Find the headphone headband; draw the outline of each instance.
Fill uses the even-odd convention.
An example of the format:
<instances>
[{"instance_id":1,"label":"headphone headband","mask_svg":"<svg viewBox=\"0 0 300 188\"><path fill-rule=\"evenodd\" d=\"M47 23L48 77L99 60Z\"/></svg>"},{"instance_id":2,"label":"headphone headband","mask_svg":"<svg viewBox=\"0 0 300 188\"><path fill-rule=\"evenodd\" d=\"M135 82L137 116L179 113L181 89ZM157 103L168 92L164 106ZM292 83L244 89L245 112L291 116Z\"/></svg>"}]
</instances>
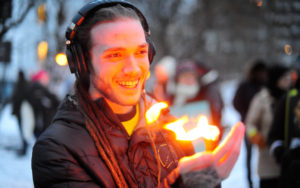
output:
<instances>
[{"instance_id":1,"label":"headphone headband","mask_svg":"<svg viewBox=\"0 0 300 188\"><path fill-rule=\"evenodd\" d=\"M77 14L73 17L71 25L67 28L66 35L66 40L70 40L74 39L76 31L80 25L81 25L86 17L90 14L98 10L98 9L115 6L115 5L119 4L125 7L127 7L133 9L139 17L141 21L143 27L145 31L149 36L150 34L150 30L147 22L146 19L139 9L129 2L122 0L96 0L90 2L80 9Z\"/></svg>"}]
</instances>

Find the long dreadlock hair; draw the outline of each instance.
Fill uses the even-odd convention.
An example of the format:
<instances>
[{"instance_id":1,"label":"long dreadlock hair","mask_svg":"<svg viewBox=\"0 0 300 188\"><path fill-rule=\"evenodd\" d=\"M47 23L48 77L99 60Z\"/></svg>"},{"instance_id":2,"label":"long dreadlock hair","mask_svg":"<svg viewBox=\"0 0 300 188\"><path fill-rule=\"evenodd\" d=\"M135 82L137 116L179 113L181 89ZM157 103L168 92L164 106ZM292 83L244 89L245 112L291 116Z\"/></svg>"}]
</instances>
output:
<instances>
[{"instance_id":1,"label":"long dreadlock hair","mask_svg":"<svg viewBox=\"0 0 300 188\"><path fill-rule=\"evenodd\" d=\"M98 119L96 114L99 110L99 108L92 100L88 92L90 85L90 74L94 73L93 67L92 67L89 53L92 46L92 43L90 35L90 31L93 26L102 22L107 21L113 21L119 18L133 18L139 20L139 17L137 16L135 11L129 8L126 8L120 5L116 5L116 6L105 8L100 9L94 13L94 15L89 17L81 26L77 33L75 38L77 42L81 45L84 50L84 56L87 66L89 74L84 74L77 78L75 85L75 92L78 97L79 108L82 114L84 115L86 123L86 127L89 133L92 137L95 144L98 152L105 162L112 175L114 180L118 187L135 187L135 180L127 174L123 174L115 155L105 134L103 129L102 122ZM151 146L154 152L155 157L157 162L158 170L158 178L157 176L158 187L160 183L161 169L156 148L154 143L154 139L152 134L147 127L147 132L151 140Z\"/></svg>"}]
</instances>

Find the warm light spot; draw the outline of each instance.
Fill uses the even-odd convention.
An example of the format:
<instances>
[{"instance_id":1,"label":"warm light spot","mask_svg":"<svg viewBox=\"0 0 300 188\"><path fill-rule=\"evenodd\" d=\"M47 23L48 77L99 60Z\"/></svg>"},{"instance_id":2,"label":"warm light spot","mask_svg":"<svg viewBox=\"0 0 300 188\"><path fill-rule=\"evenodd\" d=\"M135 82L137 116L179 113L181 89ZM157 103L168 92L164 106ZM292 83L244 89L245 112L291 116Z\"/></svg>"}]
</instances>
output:
<instances>
[{"instance_id":1,"label":"warm light spot","mask_svg":"<svg viewBox=\"0 0 300 188\"><path fill-rule=\"evenodd\" d=\"M296 84L297 81L299 76L297 72L298 71L292 70L291 72L291 76L293 84Z\"/></svg>"},{"instance_id":2,"label":"warm light spot","mask_svg":"<svg viewBox=\"0 0 300 188\"><path fill-rule=\"evenodd\" d=\"M263 1L261 0L257 0L256 3L257 6L260 7L263 5Z\"/></svg>"},{"instance_id":3,"label":"warm light spot","mask_svg":"<svg viewBox=\"0 0 300 188\"><path fill-rule=\"evenodd\" d=\"M292 49L291 45L287 44L284 46L284 50L287 55L291 55L292 53Z\"/></svg>"},{"instance_id":4,"label":"warm light spot","mask_svg":"<svg viewBox=\"0 0 300 188\"><path fill-rule=\"evenodd\" d=\"M56 63L60 66L66 66L68 62L67 63L67 58L65 54L63 53L59 53L57 54L55 60L56 58Z\"/></svg>"},{"instance_id":5,"label":"warm light spot","mask_svg":"<svg viewBox=\"0 0 300 188\"><path fill-rule=\"evenodd\" d=\"M198 121L193 120L189 120L187 116L184 116L176 121L168 124L164 128L174 131L176 135L176 139L179 140L191 140L189 141L195 140L201 137L207 140L217 140L220 134L219 128L213 125L209 125L206 117L202 115L200 115L198 119Z\"/></svg>"},{"instance_id":6,"label":"warm light spot","mask_svg":"<svg viewBox=\"0 0 300 188\"><path fill-rule=\"evenodd\" d=\"M174 122L170 123L166 125L165 124L165 128L170 130L174 132L176 135L176 139L179 140L189 140L188 135L187 137L187 132L184 128L183 125L187 123L188 121L188 117L186 116L182 116L184 117L180 118Z\"/></svg>"},{"instance_id":7,"label":"warm light spot","mask_svg":"<svg viewBox=\"0 0 300 188\"><path fill-rule=\"evenodd\" d=\"M191 141L196 140L200 138L204 138L207 141L217 141L219 137L220 133L220 131L218 127L213 125L209 125L208 120L204 115L199 115L197 118L191 119L190 120L188 116L183 116L175 121L162 126L166 129L173 131L176 135L176 139L178 140L182 140ZM150 108L147 111L145 115L146 117L146 122L149 124L154 122L158 119L162 109L167 108L168 104L164 102L160 102L155 104Z\"/></svg>"},{"instance_id":8,"label":"warm light spot","mask_svg":"<svg viewBox=\"0 0 300 188\"><path fill-rule=\"evenodd\" d=\"M38 21L41 23L45 23L46 19L46 7L44 3L42 4L40 4L37 9Z\"/></svg>"},{"instance_id":9,"label":"warm light spot","mask_svg":"<svg viewBox=\"0 0 300 188\"><path fill-rule=\"evenodd\" d=\"M39 61L44 61L46 59L48 52L48 43L45 41L41 41L38 45L37 49L38 57Z\"/></svg>"},{"instance_id":10,"label":"warm light spot","mask_svg":"<svg viewBox=\"0 0 300 188\"><path fill-rule=\"evenodd\" d=\"M168 107L168 104L165 102L159 102L161 103L157 103L152 106L151 107L146 113L146 121L149 125L150 124L156 121L160 115L161 110Z\"/></svg>"}]
</instances>

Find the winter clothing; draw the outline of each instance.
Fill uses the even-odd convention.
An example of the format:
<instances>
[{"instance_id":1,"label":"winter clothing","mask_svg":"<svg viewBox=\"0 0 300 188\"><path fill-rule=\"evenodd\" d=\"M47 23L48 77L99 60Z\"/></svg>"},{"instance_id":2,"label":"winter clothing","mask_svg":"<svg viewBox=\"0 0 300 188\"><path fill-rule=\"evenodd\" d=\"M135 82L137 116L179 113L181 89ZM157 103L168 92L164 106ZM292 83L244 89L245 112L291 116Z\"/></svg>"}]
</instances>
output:
<instances>
[{"instance_id":1,"label":"winter clothing","mask_svg":"<svg viewBox=\"0 0 300 188\"><path fill-rule=\"evenodd\" d=\"M51 121L55 114L59 101L56 96L48 91L48 89L43 86L38 82L28 82L25 78L23 73L20 73L18 81L15 86L11 100L13 111L12 109L12 114L16 116L18 121L19 128L22 141L22 147L18 154L25 155L28 144L24 134L27 131L28 134L35 134L35 137L38 137L45 128L50 125Z\"/></svg>"},{"instance_id":2,"label":"winter clothing","mask_svg":"<svg viewBox=\"0 0 300 188\"><path fill-rule=\"evenodd\" d=\"M32 165L33 177L35 187L116 187L116 184L107 165L97 151L95 143L85 126L85 120L78 108L76 98L68 96L60 106L51 126L40 136L33 149ZM140 116L138 125L130 137L118 118L111 110L108 105L103 99L95 101L102 113L95 112L99 115L96 118L103 122L103 128L106 136L109 141L109 147L111 147L123 174L127 181L127 177L132 179L137 187L157 187L157 181L158 171L157 162L151 144L151 140L147 131L144 116L146 110L154 101L153 99L141 100L139 104ZM169 186L175 183L180 183L180 177L177 168L179 159L184 156L193 154L193 150L189 144L182 146L180 142L175 141L175 135L169 131L161 128L159 124L148 129L153 137L159 160L161 169L161 186ZM174 119L171 115L165 113L158 122L165 122Z\"/></svg>"},{"instance_id":3,"label":"winter clothing","mask_svg":"<svg viewBox=\"0 0 300 188\"><path fill-rule=\"evenodd\" d=\"M279 65L274 65L268 69L268 78L267 82L266 87L256 94L252 100L246 117L247 133L253 143L258 145L259 149L259 153L258 174L260 176L260 180L263 181L275 178L279 178L280 173L280 169L279 165L277 165L275 160L271 156L267 147L266 146L266 142L267 138L273 118L274 114L274 108L277 104L280 99L284 94L286 92L285 88L288 87L288 83L283 85L279 84L280 80L284 78L283 76L288 73L288 69L286 67Z\"/></svg>"},{"instance_id":4,"label":"winter clothing","mask_svg":"<svg viewBox=\"0 0 300 188\"><path fill-rule=\"evenodd\" d=\"M267 68L264 62L260 60L256 60L251 66L245 80L239 83L238 87L235 94L232 102L234 107L239 113L241 117L241 121L244 122L250 105L250 103L255 94L260 91L260 90L263 86L265 81L265 77L263 76L267 74ZM247 177L248 183L250 188L254 187L253 186L252 179L251 175L252 175L251 161L252 155L252 145L249 139L245 135L244 139L246 148L246 159Z\"/></svg>"},{"instance_id":5,"label":"winter clothing","mask_svg":"<svg viewBox=\"0 0 300 188\"><path fill-rule=\"evenodd\" d=\"M272 151L278 147L280 147L289 148L291 144L293 138L295 138L300 137L300 134L299 129L295 123L295 120L294 109L297 103L297 102L300 98L299 92L297 89L293 89L288 92L288 94L281 99L276 107L275 113L274 120L272 124L272 128L269 134L268 139L268 143L271 147ZM275 144L273 148L272 145L276 142L279 144Z\"/></svg>"},{"instance_id":6,"label":"winter clothing","mask_svg":"<svg viewBox=\"0 0 300 188\"><path fill-rule=\"evenodd\" d=\"M255 94L263 87L262 83L256 80L246 80L242 82L241 82L238 87L234 96L233 100L233 104L234 108L238 111L241 117L241 121L244 122L250 105L250 103ZM244 139L246 147L247 155L246 153L246 158L247 176L249 187L252 188L252 180L251 176L252 172L251 163L252 149L252 145L249 139L245 135Z\"/></svg>"},{"instance_id":7,"label":"winter clothing","mask_svg":"<svg viewBox=\"0 0 300 188\"><path fill-rule=\"evenodd\" d=\"M293 89L288 92L288 94L281 99L276 107L274 118L268 138L268 143L270 146L270 152L277 162L281 164L281 172L280 187L287 187L292 188L300 186L299 180L300 160L300 129L297 125L297 123L294 112L295 107L300 99L299 89Z\"/></svg>"},{"instance_id":8,"label":"winter clothing","mask_svg":"<svg viewBox=\"0 0 300 188\"><path fill-rule=\"evenodd\" d=\"M252 81L245 81L240 83L236 91L235 95L233 99L233 105L238 112L240 113L241 117L241 121L244 122L250 105L250 103L255 94L260 91L260 90L263 86L260 82Z\"/></svg>"},{"instance_id":9,"label":"winter clothing","mask_svg":"<svg viewBox=\"0 0 300 188\"><path fill-rule=\"evenodd\" d=\"M29 94L28 92L27 98L28 102L32 105L34 111L35 117L35 128L34 133L37 138L50 124L56 112L57 108L59 104L59 101L56 95L52 94L48 89L38 82L31 82L28 88Z\"/></svg>"},{"instance_id":10,"label":"winter clothing","mask_svg":"<svg viewBox=\"0 0 300 188\"><path fill-rule=\"evenodd\" d=\"M272 106L275 99L270 95L269 89L264 88L255 95L251 103L247 114L245 124L246 122L247 132L249 135L250 130L255 129L259 132L262 137L262 139L266 141L270 128L273 117L273 110ZM278 164L276 164L275 160L270 156L268 148L265 146L259 149L258 172L259 177L262 179L266 179L271 178L278 177L280 173L280 168Z\"/></svg>"},{"instance_id":11,"label":"winter clothing","mask_svg":"<svg viewBox=\"0 0 300 188\"><path fill-rule=\"evenodd\" d=\"M11 99L10 98L12 105L12 115L15 115L17 119L19 129L22 143L22 147L21 148L18 152L19 156L20 154L21 156L26 154L26 152L28 144L26 138L25 140L24 132L22 124L23 124L22 120L21 111L21 106L24 101L27 97L28 87L29 83L26 80L23 72L21 71L19 71L18 79L14 87Z\"/></svg>"}]
</instances>

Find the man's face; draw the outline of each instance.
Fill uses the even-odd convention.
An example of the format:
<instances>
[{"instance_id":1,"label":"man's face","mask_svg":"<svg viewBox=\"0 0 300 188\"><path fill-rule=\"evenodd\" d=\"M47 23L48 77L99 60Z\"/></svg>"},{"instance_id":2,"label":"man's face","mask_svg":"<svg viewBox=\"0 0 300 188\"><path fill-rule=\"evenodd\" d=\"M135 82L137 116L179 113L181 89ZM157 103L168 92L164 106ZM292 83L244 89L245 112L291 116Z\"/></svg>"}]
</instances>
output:
<instances>
[{"instance_id":1,"label":"man's face","mask_svg":"<svg viewBox=\"0 0 300 188\"><path fill-rule=\"evenodd\" d=\"M192 71L186 71L182 73L178 76L178 83L186 85L193 85L198 84L197 77L196 73Z\"/></svg>"},{"instance_id":2,"label":"man's face","mask_svg":"<svg viewBox=\"0 0 300 188\"><path fill-rule=\"evenodd\" d=\"M134 19L119 19L112 22L106 22L95 25L90 32L92 41L91 56L91 61L94 71L91 76L91 87L90 92L93 98L104 97L108 103L112 103L123 106L130 106L134 105L139 101L143 87L145 81L149 70L148 47L145 37L144 31L139 21Z\"/></svg>"}]
</instances>

